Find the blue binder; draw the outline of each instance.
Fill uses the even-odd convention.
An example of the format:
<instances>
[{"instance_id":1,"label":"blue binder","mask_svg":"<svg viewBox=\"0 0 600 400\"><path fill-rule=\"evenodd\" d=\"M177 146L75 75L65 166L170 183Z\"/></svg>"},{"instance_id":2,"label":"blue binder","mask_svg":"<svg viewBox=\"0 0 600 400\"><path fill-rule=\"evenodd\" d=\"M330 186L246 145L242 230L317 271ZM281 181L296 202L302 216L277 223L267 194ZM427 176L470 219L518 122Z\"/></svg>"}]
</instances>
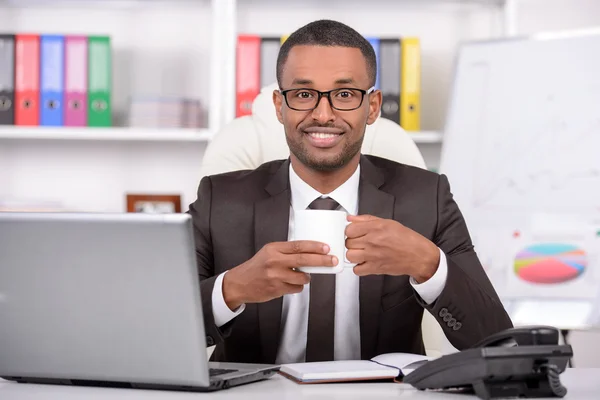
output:
<instances>
[{"instance_id":1,"label":"blue binder","mask_svg":"<svg viewBox=\"0 0 600 400\"><path fill-rule=\"evenodd\" d=\"M379 67L380 61L380 39L376 37L367 37L366 39L368 40L374 49L375 55L376 55L377 67L377 75L376 80L375 89L380 89L380 65Z\"/></svg>"},{"instance_id":2,"label":"blue binder","mask_svg":"<svg viewBox=\"0 0 600 400\"><path fill-rule=\"evenodd\" d=\"M64 47L64 35L41 35L40 41L40 126L64 126L64 88L64 56L65 52Z\"/></svg>"}]
</instances>

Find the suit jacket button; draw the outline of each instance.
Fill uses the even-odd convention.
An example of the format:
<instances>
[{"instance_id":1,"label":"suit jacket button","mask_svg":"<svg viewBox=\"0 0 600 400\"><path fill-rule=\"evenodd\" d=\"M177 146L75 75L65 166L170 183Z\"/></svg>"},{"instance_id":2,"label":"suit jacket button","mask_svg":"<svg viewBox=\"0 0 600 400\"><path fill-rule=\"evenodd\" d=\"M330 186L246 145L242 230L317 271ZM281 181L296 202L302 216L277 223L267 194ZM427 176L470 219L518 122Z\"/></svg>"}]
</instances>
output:
<instances>
[{"instance_id":1,"label":"suit jacket button","mask_svg":"<svg viewBox=\"0 0 600 400\"><path fill-rule=\"evenodd\" d=\"M454 327L457 322L455 318L451 318L447 323L448 327Z\"/></svg>"},{"instance_id":2,"label":"suit jacket button","mask_svg":"<svg viewBox=\"0 0 600 400\"><path fill-rule=\"evenodd\" d=\"M456 331L460 329L462 326L463 325L459 322L456 322L452 328L452 329Z\"/></svg>"},{"instance_id":3,"label":"suit jacket button","mask_svg":"<svg viewBox=\"0 0 600 400\"><path fill-rule=\"evenodd\" d=\"M207 345L209 346L213 346L214 344L214 340L211 336L207 336L206 339Z\"/></svg>"},{"instance_id":4,"label":"suit jacket button","mask_svg":"<svg viewBox=\"0 0 600 400\"><path fill-rule=\"evenodd\" d=\"M448 315L448 309L446 308L441 308L438 314L438 315L440 315L438 316L443 318L447 313Z\"/></svg>"},{"instance_id":5,"label":"suit jacket button","mask_svg":"<svg viewBox=\"0 0 600 400\"><path fill-rule=\"evenodd\" d=\"M448 314L444 315L443 320L444 322L448 322L453 318L451 313L446 313Z\"/></svg>"}]
</instances>

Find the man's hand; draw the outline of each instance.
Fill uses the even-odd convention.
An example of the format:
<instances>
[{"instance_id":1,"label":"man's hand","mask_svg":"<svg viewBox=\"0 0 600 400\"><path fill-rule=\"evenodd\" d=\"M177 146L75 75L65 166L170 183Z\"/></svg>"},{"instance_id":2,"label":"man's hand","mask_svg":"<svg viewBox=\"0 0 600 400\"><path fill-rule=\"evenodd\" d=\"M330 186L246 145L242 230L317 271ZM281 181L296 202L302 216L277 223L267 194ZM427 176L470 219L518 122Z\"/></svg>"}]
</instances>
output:
<instances>
[{"instance_id":1,"label":"man's hand","mask_svg":"<svg viewBox=\"0 0 600 400\"><path fill-rule=\"evenodd\" d=\"M380 218L368 215L353 216L349 214L348 219L351 223L346 228L346 235L347 259L351 262L359 264L354 268L355 274L361 276L374 274L379 275L410 275L420 284L432 277L437 270L439 263L439 250L436 245L416 232L393 220Z\"/></svg>"},{"instance_id":2,"label":"man's hand","mask_svg":"<svg viewBox=\"0 0 600 400\"><path fill-rule=\"evenodd\" d=\"M223 294L225 302L230 309L235 311L241 304L250 303L260 303L292 293L298 293L303 290L303 286L310 282L310 276L303 272L294 270L294 268L306 266L336 266L338 262L337 257L328 255L330 250L329 246L323 243L311 241L290 241L288 242L276 242L267 244L248 261L228 271L223 280Z\"/></svg>"}]
</instances>

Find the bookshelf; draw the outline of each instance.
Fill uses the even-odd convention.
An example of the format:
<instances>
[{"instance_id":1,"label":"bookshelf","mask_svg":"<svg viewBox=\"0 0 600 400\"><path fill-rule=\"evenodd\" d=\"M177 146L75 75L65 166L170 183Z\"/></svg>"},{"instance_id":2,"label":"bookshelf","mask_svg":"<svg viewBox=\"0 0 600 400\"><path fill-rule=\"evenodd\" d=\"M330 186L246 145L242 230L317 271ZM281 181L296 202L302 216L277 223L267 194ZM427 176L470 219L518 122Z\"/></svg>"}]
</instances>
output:
<instances>
[{"instance_id":1,"label":"bookshelf","mask_svg":"<svg viewBox=\"0 0 600 400\"><path fill-rule=\"evenodd\" d=\"M184 208L195 199L202 156L213 135L235 117L235 48L238 33L282 35L313 19L332 18L345 21L366 34L396 36L406 31L426 39L427 45L424 49L423 131L409 133L421 149L428 164L436 169L443 136L443 112L451 76L454 49L462 39L494 37L505 34L504 12L510 0L401 0L394 2L383 0L293 0L284 4L275 0L0 0L0 24L5 32L39 32L73 34L107 34L111 36L114 56L113 101L114 128L16 127L0 125L0 198L37 199L63 203L70 209L96 211L123 211L123 198L126 192L181 193ZM198 129L127 127L127 101L132 95L159 95L198 98L205 109L205 127Z\"/></svg>"},{"instance_id":2,"label":"bookshelf","mask_svg":"<svg viewBox=\"0 0 600 400\"><path fill-rule=\"evenodd\" d=\"M267 35L283 35L312 19L323 18L336 18L348 22L366 34L399 35L406 32L427 38L427 28L419 33L409 25L399 31L396 15L404 13L419 17L432 13L443 20L455 18L457 13L475 13L467 19L474 20L489 12L502 19L503 28L492 32L476 27L474 32L468 32L454 41L472 38L493 37L503 33L514 33L516 13L515 0L400 0L392 4L384 0L374 0L367 5L361 0L338 1L294 0L284 3L272 0L0 0L0 21L5 31L38 31L63 33L110 34L115 48L114 107L116 135L123 132L121 128L126 125L126 102L129 95L142 94L180 95L200 98L206 108L205 128L214 133L234 118L235 102L235 50L237 33L248 32ZM442 130L445 92L440 99L434 99L424 73L423 130ZM446 60L441 82L432 81L431 85L441 83L447 89L451 72L452 50L438 54ZM382 19L382 23L374 27L370 18L364 18L366 9L369 17ZM384 6L392 21L378 11ZM429 41L439 40L429 35ZM341 3L349 5L340 10ZM265 18L270 20L269 24L263 24ZM446 35L441 27L440 36ZM439 48L433 48L432 52L439 52ZM424 59L424 69L429 67Z\"/></svg>"}]
</instances>

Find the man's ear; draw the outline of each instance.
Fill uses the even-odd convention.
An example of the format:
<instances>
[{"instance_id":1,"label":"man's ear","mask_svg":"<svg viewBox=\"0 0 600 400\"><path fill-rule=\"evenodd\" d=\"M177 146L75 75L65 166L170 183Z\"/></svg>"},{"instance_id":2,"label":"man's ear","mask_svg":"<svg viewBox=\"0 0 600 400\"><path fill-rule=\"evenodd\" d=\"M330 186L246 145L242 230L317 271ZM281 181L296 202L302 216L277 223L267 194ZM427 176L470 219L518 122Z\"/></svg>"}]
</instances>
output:
<instances>
[{"instance_id":1,"label":"man's ear","mask_svg":"<svg viewBox=\"0 0 600 400\"><path fill-rule=\"evenodd\" d=\"M283 123L282 109L283 101L283 95L278 91L280 90L274 90L273 93L273 102L275 107L277 118L282 125Z\"/></svg>"},{"instance_id":2,"label":"man's ear","mask_svg":"<svg viewBox=\"0 0 600 400\"><path fill-rule=\"evenodd\" d=\"M369 95L369 113L367 123L369 125L373 124L379 116L380 114L382 102L382 94L380 90L376 90Z\"/></svg>"}]
</instances>

